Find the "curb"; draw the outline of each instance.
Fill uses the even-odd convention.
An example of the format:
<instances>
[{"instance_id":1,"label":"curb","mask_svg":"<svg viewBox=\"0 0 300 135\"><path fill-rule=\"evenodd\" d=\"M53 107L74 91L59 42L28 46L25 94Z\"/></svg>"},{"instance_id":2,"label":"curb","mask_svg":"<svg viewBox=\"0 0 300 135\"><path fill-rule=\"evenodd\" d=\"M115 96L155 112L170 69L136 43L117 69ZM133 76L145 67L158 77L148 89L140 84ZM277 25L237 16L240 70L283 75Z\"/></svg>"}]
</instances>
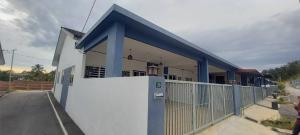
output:
<instances>
[{"instance_id":1,"label":"curb","mask_svg":"<svg viewBox=\"0 0 300 135\"><path fill-rule=\"evenodd\" d=\"M50 93L46 92L51 105L53 109L55 114L60 126L63 131L64 135L68 135L68 133L65 128L60 117L59 116L57 112L51 99L50 98L49 94Z\"/></svg>"}]
</instances>

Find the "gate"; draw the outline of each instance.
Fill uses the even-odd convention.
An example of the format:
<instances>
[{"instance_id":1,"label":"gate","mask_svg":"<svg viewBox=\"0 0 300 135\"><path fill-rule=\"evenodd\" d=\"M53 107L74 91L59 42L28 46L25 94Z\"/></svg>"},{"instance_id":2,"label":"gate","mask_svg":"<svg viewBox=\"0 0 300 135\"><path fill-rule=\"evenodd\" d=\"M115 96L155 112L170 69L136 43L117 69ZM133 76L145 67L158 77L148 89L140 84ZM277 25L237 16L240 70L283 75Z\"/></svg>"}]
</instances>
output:
<instances>
[{"instance_id":1,"label":"gate","mask_svg":"<svg viewBox=\"0 0 300 135\"><path fill-rule=\"evenodd\" d=\"M62 80L63 84L61 94L60 103L65 110L65 108L67 100L69 86L70 82L70 78L72 70L72 67L68 68L63 71Z\"/></svg>"},{"instance_id":2,"label":"gate","mask_svg":"<svg viewBox=\"0 0 300 135\"><path fill-rule=\"evenodd\" d=\"M165 135L179 135L190 134L194 133L219 121L233 114L234 109L233 100L233 85L225 85L204 83L194 82L176 81L166 80L166 95L165 128Z\"/></svg>"}]
</instances>

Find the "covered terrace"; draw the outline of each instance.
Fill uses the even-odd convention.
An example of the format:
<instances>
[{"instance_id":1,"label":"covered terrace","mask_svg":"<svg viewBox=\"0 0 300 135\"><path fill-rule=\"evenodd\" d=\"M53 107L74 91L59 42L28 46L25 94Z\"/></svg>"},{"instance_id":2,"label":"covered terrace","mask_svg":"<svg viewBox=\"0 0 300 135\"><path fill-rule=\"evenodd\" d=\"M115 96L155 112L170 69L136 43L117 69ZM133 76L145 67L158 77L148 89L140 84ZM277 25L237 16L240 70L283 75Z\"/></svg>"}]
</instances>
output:
<instances>
[{"instance_id":1,"label":"covered terrace","mask_svg":"<svg viewBox=\"0 0 300 135\"><path fill-rule=\"evenodd\" d=\"M142 76L146 75L153 76L161 76L167 79L174 80L193 81L217 83L235 83L235 73L238 67L231 63L181 38L130 12L114 4L105 14L88 32L82 39L77 42L76 47L77 49L81 49L85 54L85 59L84 61L86 77L91 77L90 74L94 67L98 67L99 72L97 77L110 77L133 76Z\"/></svg>"}]
</instances>

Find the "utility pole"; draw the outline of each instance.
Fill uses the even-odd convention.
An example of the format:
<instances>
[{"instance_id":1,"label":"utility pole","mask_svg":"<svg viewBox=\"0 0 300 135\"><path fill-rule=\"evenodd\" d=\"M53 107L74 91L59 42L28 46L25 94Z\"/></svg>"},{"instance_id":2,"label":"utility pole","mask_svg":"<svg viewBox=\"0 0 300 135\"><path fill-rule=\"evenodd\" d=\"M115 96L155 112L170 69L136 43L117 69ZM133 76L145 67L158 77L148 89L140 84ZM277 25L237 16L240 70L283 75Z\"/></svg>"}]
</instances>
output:
<instances>
[{"instance_id":1,"label":"utility pole","mask_svg":"<svg viewBox=\"0 0 300 135\"><path fill-rule=\"evenodd\" d=\"M14 58L14 54L16 50L17 49L13 49L12 51L11 64L10 68L9 81L9 90L11 90L11 83L12 73Z\"/></svg>"}]
</instances>

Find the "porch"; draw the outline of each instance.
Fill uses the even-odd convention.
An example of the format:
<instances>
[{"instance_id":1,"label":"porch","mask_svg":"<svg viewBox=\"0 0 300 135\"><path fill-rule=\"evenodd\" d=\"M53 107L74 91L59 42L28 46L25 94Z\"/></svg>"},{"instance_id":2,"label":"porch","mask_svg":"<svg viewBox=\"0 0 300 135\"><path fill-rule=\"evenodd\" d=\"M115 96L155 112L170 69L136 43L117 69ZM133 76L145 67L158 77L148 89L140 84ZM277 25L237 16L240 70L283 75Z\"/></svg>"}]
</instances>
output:
<instances>
[{"instance_id":1,"label":"porch","mask_svg":"<svg viewBox=\"0 0 300 135\"><path fill-rule=\"evenodd\" d=\"M84 77L89 78L101 78L113 76L116 77L124 76L122 77L139 76L160 76L168 80L175 80L186 81L218 83L222 84L229 83L229 79L227 74L231 71L228 71L220 67L210 64L210 61L206 60L205 62L196 60L156 47L150 45L130 38L124 37L123 48L120 52L114 54L122 54L120 61L122 68L118 70L118 73L114 73L110 75L109 67L105 65L109 63L105 61L110 60L107 56L107 49L108 42L105 40L98 44L96 46L85 52L85 73ZM231 72L233 74L235 72Z\"/></svg>"}]
</instances>

